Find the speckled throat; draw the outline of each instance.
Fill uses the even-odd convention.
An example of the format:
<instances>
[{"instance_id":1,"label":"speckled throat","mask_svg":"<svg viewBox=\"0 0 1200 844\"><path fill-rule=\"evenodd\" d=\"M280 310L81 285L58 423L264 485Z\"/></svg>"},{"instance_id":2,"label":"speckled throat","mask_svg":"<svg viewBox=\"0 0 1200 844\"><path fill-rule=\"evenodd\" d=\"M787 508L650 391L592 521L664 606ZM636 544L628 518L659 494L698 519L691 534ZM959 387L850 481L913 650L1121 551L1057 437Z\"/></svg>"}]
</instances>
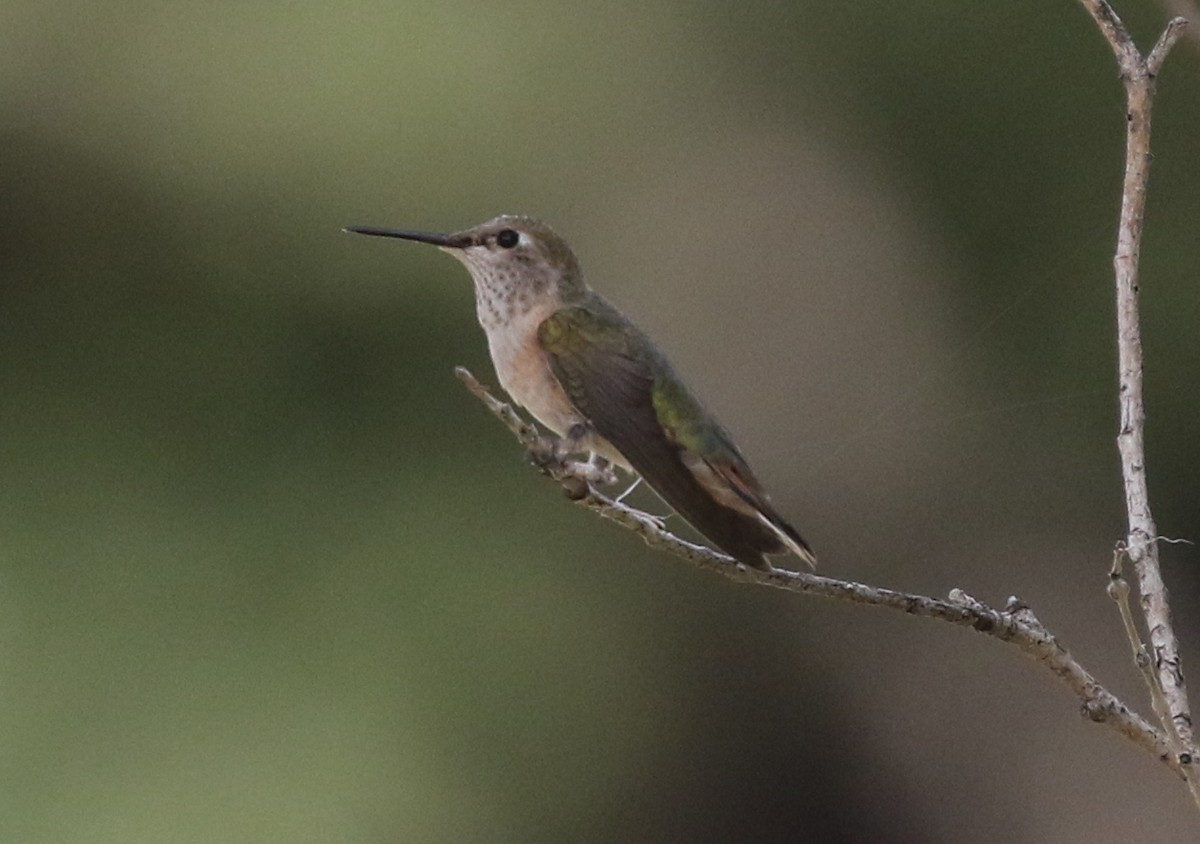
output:
<instances>
[{"instance_id":1,"label":"speckled throat","mask_svg":"<svg viewBox=\"0 0 1200 844\"><path fill-rule=\"evenodd\" d=\"M553 269L543 263L533 261L528 255L514 255L503 265L497 265L468 250L447 250L468 268L474 284L478 318L482 327L490 333L513 323L534 310L555 309L561 304Z\"/></svg>"}]
</instances>

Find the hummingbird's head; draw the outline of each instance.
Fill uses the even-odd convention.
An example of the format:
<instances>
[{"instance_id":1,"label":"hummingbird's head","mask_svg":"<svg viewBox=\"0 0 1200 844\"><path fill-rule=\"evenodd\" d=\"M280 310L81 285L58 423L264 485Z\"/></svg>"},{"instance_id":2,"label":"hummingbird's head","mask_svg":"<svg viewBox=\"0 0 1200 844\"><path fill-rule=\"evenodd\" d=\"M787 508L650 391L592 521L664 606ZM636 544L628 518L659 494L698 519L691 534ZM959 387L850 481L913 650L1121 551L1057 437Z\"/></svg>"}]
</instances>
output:
<instances>
[{"instance_id":1,"label":"hummingbird's head","mask_svg":"<svg viewBox=\"0 0 1200 844\"><path fill-rule=\"evenodd\" d=\"M578 262L568 244L545 223L526 216L503 215L471 228L451 234L359 227L348 228L347 231L371 235L392 237L432 244L455 257L467 267L473 279L480 306L487 305L494 311L532 306L551 298L556 302L571 303L586 292Z\"/></svg>"}]
</instances>

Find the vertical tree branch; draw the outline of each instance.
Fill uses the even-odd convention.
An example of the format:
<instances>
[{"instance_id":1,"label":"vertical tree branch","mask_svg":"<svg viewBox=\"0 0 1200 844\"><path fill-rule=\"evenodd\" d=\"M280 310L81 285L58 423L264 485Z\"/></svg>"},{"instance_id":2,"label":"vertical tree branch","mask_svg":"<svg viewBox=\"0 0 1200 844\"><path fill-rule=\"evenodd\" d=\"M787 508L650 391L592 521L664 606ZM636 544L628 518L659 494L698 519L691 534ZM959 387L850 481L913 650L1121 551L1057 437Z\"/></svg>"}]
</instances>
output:
<instances>
[{"instance_id":1,"label":"vertical tree branch","mask_svg":"<svg viewBox=\"0 0 1200 844\"><path fill-rule=\"evenodd\" d=\"M1157 684L1169 707L1163 729L1179 743L1175 751L1186 766L1194 756L1194 738L1178 643L1172 624L1168 593L1161 576L1156 529L1149 503L1144 445L1143 355L1138 307L1138 268L1150 162L1151 109L1157 73L1171 48L1181 35L1187 22L1178 17L1169 23L1149 55L1144 58L1118 16L1105 0L1080 0L1098 25L1116 55L1127 96L1126 162L1115 264L1119 366L1120 425L1117 442L1121 460L1128 518L1128 533L1124 545L1137 575L1141 607L1148 629Z\"/></svg>"},{"instance_id":2,"label":"vertical tree branch","mask_svg":"<svg viewBox=\"0 0 1200 844\"><path fill-rule=\"evenodd\" d=\"M1190 754L1193 743L1191 719L1177 638L1173 630L1168 593L1161 576L1156 527L1149 504L1144 445L1143 354L1138 306L1138 268L1151 154L1150 149L1151 109L1156 71L1184 25L1178 19L1165 30L1150 59L1156 59L1153 67L1133 50L1137 61L1121 64L1128 100L1127 121L1126 166L1117 250L1114 260L1116 280L1120 392L1120 429L1117 440L1121 458L1129 526L1126 545L1138 579L1142 610L1147 624L1158 679L1170 708L1170 717L1182 744L1177 752Z\"/></svg>"}]
</instances>

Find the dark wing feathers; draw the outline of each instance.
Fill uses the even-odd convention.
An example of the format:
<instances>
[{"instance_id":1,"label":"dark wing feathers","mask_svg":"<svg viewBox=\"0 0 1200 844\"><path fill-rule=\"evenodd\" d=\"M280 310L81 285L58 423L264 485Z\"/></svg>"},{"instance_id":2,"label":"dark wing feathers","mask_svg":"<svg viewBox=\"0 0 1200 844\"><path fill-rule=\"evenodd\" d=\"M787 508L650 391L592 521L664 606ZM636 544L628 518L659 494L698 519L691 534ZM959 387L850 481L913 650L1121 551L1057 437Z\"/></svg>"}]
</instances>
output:
<instances>
[{"instance_id":1,"label":"dark wing feathers","mask_svg":"<svg viewBox=\"0 0 1200 844\"><path fill-rule=\"evenodd\" d=\"M592 308L567 308L549 317L539 329L539 338L554 371L571 400L601 436L610 442L670 507L721 548L739 560L753 566L763 566L763 554L786 550L778 536L754 518L718 503L682 460L682 449L668 437L654 407L655 371L670 371L646 339L615 310ZM745 485L731 484L739 497L749 495ZM768 506L764 512L785 525ZM758 495L746 500L759 507Z\"/></svg>"}]
</instances>

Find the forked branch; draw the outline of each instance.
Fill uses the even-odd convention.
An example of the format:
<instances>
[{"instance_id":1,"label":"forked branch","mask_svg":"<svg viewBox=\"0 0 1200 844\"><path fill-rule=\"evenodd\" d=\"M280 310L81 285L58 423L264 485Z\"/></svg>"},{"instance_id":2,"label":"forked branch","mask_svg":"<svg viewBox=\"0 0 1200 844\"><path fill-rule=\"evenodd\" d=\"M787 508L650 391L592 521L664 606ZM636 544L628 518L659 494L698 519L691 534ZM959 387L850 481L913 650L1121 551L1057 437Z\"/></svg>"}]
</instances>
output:
<instances>
[{"instance_id":1,"label":"forked branch","mask_svg":"<svg viewBox=\"0 0 1200 844\"><path fill-rule=\"evenodd\" d=\"M1119 17L1105 0L1078 0L1092 16L1116 56L1127 95L1126 164L1115 267L1118 327L1120 426L1118 438L1128 515L1128 531L1113 569L1110 593L1118 604L1136 661L1146 680L1162 727L1155 727L1106 690L1071 655L1023 603L1011 597L1002 610L988 606L956 589L944 600L810 574L776 569L750 569L721 553L676 537L655 517L603 495L595 486L612 479L602 468L563 455L556 438L544 436L509 405L497 399L466 370L459 367L456 375L523 443L541 471L561 484L569 499L641 535L648 544L733 580L891 609L967 627L1013 645L1048 668L1079 697L1084 716L1106 724L1151 752L1186 780L1199 808L1200 790L1192 765L1196 752L1177 638L1173 630L1167 592L1160 573L1156 528L1149 509L1144 450L1143 362L1138 312L1138 265L1150 159L1150 121L1155 79L1169 51L1182 34L1186 22L1179 17L1169 22L1152 51L1143 57ZM1140 604L1149 638L1149 649L1143 645L1127 601L1129 588L1118 565L1127 556L1136 573Z\"/></svg>"},{"instance_id":2,"label":"forked branch","mask_svg":"<svg viewBox=\"0 0 1200 844\"><path fill-rule=\"evenodd\" d=\"M1143 387L1143 356L1138 305L1138 271L1150 162L1151 111L1156 79L1167 56L1188 23L1180 17L1169 22L1152 50L1144 57L1118 16L1105 0L1079 0L1095 20L1116 56L1127 97L1126 158L1117 246L1114 262L1116 287L1120 420L1118 438L1129 528L1121 550L1134 565L1143 618L1149 635L1151 670L1145 671L1152 699L1166 706L1159 716L1165 733L1172 741L1172 751L1188 767L1196 754L1192 725L1178 641L1173 628L1167 589L1162 579L1158 551L1158 534L1149 503L1144 442L1145 409ZM1200 807L1200 785L1192 773L1188 777L1193 796ZM1130 641L1137 653L1141 638Z\"/></svg>"}]
</instances>

